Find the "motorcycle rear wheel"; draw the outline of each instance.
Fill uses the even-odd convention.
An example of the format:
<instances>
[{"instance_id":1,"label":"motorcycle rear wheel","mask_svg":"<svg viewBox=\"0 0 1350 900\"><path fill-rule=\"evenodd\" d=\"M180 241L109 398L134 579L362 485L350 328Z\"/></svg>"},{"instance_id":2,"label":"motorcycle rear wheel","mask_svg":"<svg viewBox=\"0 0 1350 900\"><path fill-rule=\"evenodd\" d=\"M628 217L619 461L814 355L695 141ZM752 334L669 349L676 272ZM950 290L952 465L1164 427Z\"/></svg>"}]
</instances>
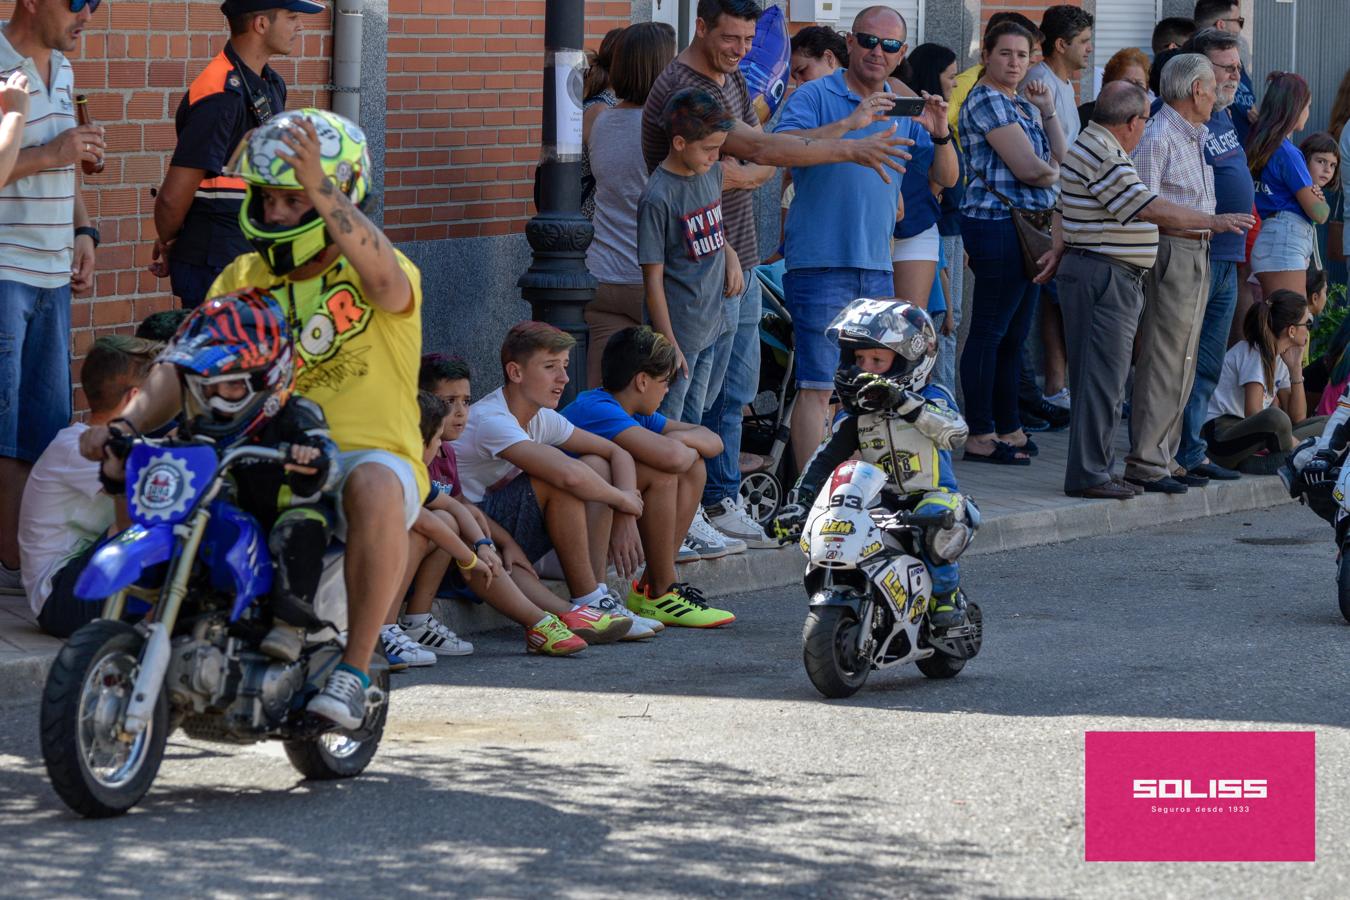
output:
<instances>
[{"instance_id":1,"label":"motorcycle rear wheel","mask_svg":"<svg viewBox=\"0 0 1350 900\"><path fill-rule=\"evenodd\" d=\"M1350 622L1350 553L1342 551L1338 565L1338 598L1340 611L1345 621Z\"/></svg>"},{"instance_id":2,"label":"motorcycle rear wheel","mask_svg":"<svg viewBox=\"0 0 1350 900\"><path fill-rule=\"evenodd\" d=\"M870 661L857 659L854 652L857 642L859 622L853 610L847 607L827 606L810 610L803 631L803 658L808 677L820 693L829 698L844 698L852 695L863 687L870 673Z\"/></svg>"},{"instance_id":3,"label":"motorcycle rear wheel","mask_svg":"<svg viewBox=\"0 0 1350 900\"><path fill-rule=\"evenodd\" d=\"M387 717L389 690L389 674L386 668L374 674L373 684L383 693L385 699L372 719L368 715L368 719L360 733L330 731L313 739L282 742L290 763L307 780L332 780L356 777L367 767L377 751Z\"/></svg>"},{"instance_id":4,"label":"motorcycle rear wheel","mask_svg":"<svg viewBox=\"0 0 1350 900\"><path fill-rule=\"evenodd\" d=\"M161 690L146 729L128 743L119 739L145 639L134 627L119 621L99 619L78 629L59 652L48 673L40 713L40 739L44 762L55 791L74 812L91 819L122 815L143 797L155 778L162 761L169 730L167 695Z\"/></svg>"}]
</instances>

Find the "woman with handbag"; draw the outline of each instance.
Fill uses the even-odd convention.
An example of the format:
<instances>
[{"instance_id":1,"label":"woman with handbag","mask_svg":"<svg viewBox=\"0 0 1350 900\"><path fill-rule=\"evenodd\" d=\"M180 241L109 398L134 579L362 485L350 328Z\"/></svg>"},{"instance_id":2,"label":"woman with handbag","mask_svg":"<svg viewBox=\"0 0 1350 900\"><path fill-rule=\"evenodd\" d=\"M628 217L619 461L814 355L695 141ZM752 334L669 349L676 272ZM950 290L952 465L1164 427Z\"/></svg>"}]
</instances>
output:
<instances>
[{"instance_id":1,"label":"woman with handbag","mask_svg":"<svg viewBox=\"0 0 1350 900\"><path fill-rule=\"evenodd\" d=\"M1051 247L1050 228L1059 177L1059 161L1067 150L1062 130L1057 120L1053 98L1043 84L1030 85L1023 98L1016 93L1029 65L1034 37L1017 23L1004 22L987 31L983 45L984 72L962 107L958 124L970 179L962 204L962 236L975 280L969 333L960 364L965 414L970 427L964 459L1007 465L1028 465L1036 449L1021 428L1017 393L1021 347L1034 316L1039 287L1033 280Z\"/></svg>"}]
</instances>

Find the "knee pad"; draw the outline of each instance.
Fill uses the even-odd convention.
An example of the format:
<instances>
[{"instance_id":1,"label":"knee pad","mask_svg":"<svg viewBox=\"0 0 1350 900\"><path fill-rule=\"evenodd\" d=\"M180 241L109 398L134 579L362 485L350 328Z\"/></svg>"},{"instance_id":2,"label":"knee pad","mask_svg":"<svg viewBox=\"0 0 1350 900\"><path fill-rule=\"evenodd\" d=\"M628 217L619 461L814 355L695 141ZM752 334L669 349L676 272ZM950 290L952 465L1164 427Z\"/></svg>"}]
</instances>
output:
<instances>
[{"instance_id":1,"label":"knee pad","mask_svg":"<svg viewBox=\"0 0 1350 900\"><path fill-rule=\"evenodd\" d=\"M951 528L927 528L925 535L925 549L934 563L939 565L953 562L962 554L973 538L979 519L978 510L961 495L936 492L927 495L916 507L916 511L936 508L953 510L956 520Z\"/></svg>"}]
</instances>

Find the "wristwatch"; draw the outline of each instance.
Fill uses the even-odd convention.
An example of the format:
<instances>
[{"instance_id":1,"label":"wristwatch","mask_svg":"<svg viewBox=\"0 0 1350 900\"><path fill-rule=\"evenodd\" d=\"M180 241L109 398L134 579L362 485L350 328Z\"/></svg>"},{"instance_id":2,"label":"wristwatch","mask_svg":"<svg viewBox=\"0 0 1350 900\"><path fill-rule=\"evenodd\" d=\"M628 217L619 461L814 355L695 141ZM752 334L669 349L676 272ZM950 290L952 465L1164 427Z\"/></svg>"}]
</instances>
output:
<instances>
[{"instance_id":1,"label":"wristwatch","mask_svg":"<svg viewBox=\"0 0 1350 900\"><path fill-rule=\"evenodd\" d=\"M74 229L74 236L86 235L90 237L97 248L101 242L100 234L97 228L90 226L82 226Z\"/></svg>"}]
</instances>

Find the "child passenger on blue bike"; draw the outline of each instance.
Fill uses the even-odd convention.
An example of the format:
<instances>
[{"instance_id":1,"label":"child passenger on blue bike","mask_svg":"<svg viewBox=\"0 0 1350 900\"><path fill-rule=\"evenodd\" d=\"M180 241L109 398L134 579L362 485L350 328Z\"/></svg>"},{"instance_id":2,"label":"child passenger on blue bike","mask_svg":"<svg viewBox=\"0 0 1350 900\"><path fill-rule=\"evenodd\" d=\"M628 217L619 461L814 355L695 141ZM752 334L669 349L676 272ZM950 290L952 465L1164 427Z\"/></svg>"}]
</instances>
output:
<instances>
[{"instance_id":1,"label":"child passenger on blue bike","mask_svg":"<svg viewBox=\"0 0 1350 900\"><path fill-rule=\"evenodd\" d=\"M286 464L259 461L241 463L233 472L237 503L267 530L274 567L272 598L273 626L259 647L266 655L293 662L302 650L304 629L321 625L312 607L331 530L331 511L320 497L336 473L337 445L331 440L323 412L316 403L292 393L295 381L294 353L287 318L275 299L263 291L252 289L210 299L191 313L157 362L175 366L182 386L183 405L178 435L184 439L208 438L221 453L240 444L268 447L290 446Z\"/></svg>"},{"instance_id":2,"label":"child passenger on blue bike","mask_svg":"<svg viewBox=\"0 0 1350 900\"><path fill-rule=\"evenodd\" d=\"M815 451L773 526L780 541L799 534L816 495L836 467L856 454L886 471L888 482L881 501L888 509L924 512L950 508L956 520L951 528L928 527L923 542L923 555L933 580L928 622L935 631L961 626L967 620L956 560L969 543L980 521L977 507L960 493L951 465L950 451L964 442L969 430L949 392L928 382L937 357L937 334L926 311L903 301L859 298L848 304L826 331L840 345L840 362L834 377L835 390L846 415L836 425L832 437Z\"/></svg>"}]
</instances>

